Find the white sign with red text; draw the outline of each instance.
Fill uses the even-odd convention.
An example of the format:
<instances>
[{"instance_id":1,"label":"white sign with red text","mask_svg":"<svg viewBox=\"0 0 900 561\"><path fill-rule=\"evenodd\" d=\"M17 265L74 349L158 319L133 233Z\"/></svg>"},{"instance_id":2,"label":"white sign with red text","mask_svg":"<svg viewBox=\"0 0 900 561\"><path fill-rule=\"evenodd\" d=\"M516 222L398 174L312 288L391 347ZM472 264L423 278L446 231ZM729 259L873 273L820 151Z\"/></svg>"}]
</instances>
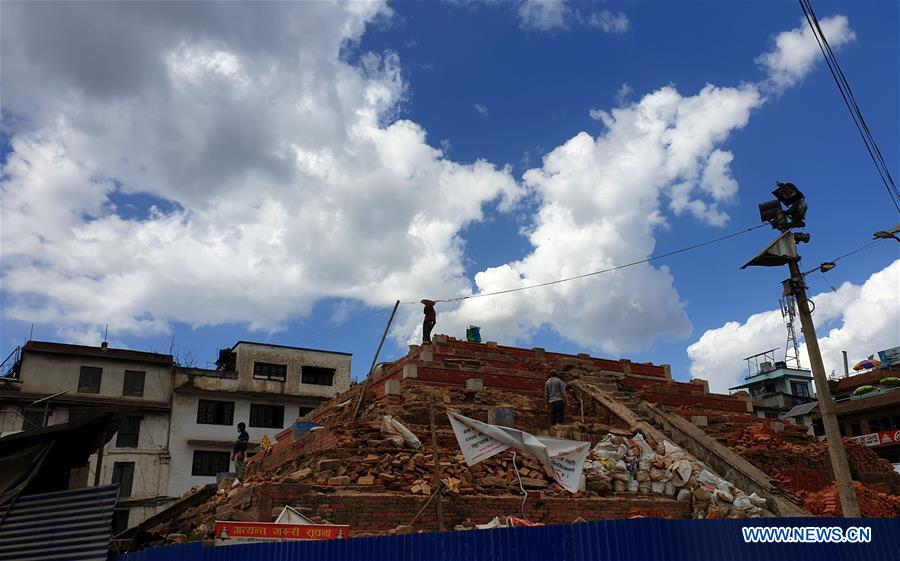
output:
<instances>
[{"instance_id":1,"label":"white sign with red text","mask_svg":"<svg viewBox=\"0 0 900 561\"><path fill-rule=\"evenodd\" d=\"M850 439L865 445L873 447L900 443L900 430L893 430L889 431L884 431L853 437Z\"/></svg>"},{"instance_id":2,"label":"white sign with red text","mask_svg":"<svg viewBox=\"0 0 900 561\"><path fill-rule=\"evenodd\" d=\"M488 424L448 411L448 417L468 466L474 465L511 447L537 458L544 468L545 472L567 490L573 493L578 491L584 463L590 448L590 442L582 442L534 435L512 428Z\"/></svg>"}]
</instances>

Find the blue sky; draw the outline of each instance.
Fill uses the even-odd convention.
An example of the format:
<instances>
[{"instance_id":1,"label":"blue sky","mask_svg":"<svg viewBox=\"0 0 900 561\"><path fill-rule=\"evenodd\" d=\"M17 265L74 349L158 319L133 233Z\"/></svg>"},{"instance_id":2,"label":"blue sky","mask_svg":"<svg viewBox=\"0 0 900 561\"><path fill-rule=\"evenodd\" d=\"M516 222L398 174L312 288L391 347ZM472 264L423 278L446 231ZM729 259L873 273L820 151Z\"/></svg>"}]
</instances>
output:
<instances>
[{"instance_id":1,"label":"blue sky","mask_svg":"<svg viewBox=\"0 0 900 561\"><path fill-rule=\"evenodd\" d=\"M790 87L766 90L767 71L755 59L775 48L775 35L801 27L802 12L792 2L591 2L563 4L563 18L555 25L527 23L520 3L403 2L361 17L289 6L322 30L272 31L272 38L255 45L252 25L276 25L282 5L267 5L265 15L241 25L238 6L208 5L193 14L150 14L121 7L102 14L124 36L135 37L123 54L109 54L105 37L87 37L90 7L74 3L73 44L23 42L4 32L4 61L14 62L3 82L4 174L2 346L7 352L26 338L33 321L36 339L92 341L108 322L112 344L166 352L171 344L202 366L222 348L242 339L353 352L356 378L367 370L394 298L446 297L471 289L476 274L509 264L529 283L571 274L542 257L527 234L538 228L537 216L554 195L571 202L570 187L522 177L527 170L551 167L542 159L583 131L597 140L610 130L590 112L632 107L667 86L688 99L710 84L720 88L758 88L763 101L748 104L746 124L736 117L709 149L731 154L728 174L738 186L732 198L693 191L728 215L727 224L718 224L672 207L670 187L613 185L614 197L627 209L630 189L650 189L663 222L638 231L622 225L592 258L607 264L679 248L758 224L757 203L768 199L776 181L793 181L808 195L810 244L801 248L807 268L856 248L899 220L820 56ZM750 316L776 309L784 270L737 269L776 234L764 228L717 245L659 261L653 269L609 286L592 279L575 281L580 292L542 300L539 288L497 310L440 308L437 330L462 337L465 323L479 323L487 340L672 365L676 377L713 376L784 336L769 328L737 346L725 341L729 321L752 334ZM375 108L377 130L409 122L441 156L421 156L421 144L391 139L388 161L415 153L423 168L440 161L464 168L486 160L492 170L424 172L400 195L388 186L419 173L400 170L400 179L368 184L379 169L364 166L347 180L360 191L324 180L314 193L347 213L324 214L322 230L282 230L294 246L285 253L262 234L248 253L236 248L271 217L313 223L298 189L324 165L321 158L299 177L259 146L331 146L330 155L362 150L349 130L360 107ZM839 45L837 56L893 174L898 174L898 4L885 2L816 2L818 17L845 16L854 37ZM819 332L861 356L900 343L895 245L885 243L843 261L826 276L810 275L810 291L831 295ZM300 77L309 74L311 84L338 84L334 91L350 91L330 114L349 121L340 134L311 117L284 117L294 128L280 129L279 112L307 94L314 108L320 92ZM423 216L434 222L450 221L456 234L402 241L419 252L410 260L382 229L406 214L410 226L397 227L399 239ZM117 81L84 61L108 54L109 74L146 60L165 60L166 80L150 72ZM380 360L400 357L414 332L419 309L407 305ZM30 8L4 4L4 31L18 21L40 38L54 28ZM41 142L63 149L73 168L46 177L39 168ZM102 250L67 251L61 241L89 233L111 245ZM303 71L290 78L263 76L258 67L287 60ZM627 29L606 30L585 22L604 12L627 20ZM614 294L591 317L568 321L579 305ZM480 202L447 218L437 211L473 193ZM879 336L859 330L850 316L880 316ZM216 92L222 75L252 88L229 96ZM193 121L218 103L231 121ZM616 301L643 290L652 294L633 298L633 311L618 315ZM353 220L361 249L331 221ZM56 212L29 215L29 192ZM176 16L184 29L160 31L153 22ZM147 238L176 243L152 258ZM37 92L46 79L71 97ZM607 232L616 217L598 217L591 225ZM382 312L347 327L318 334L382 308ZM433 253L447 254L447 265L423 264ZM330 233L339 238L330 254L320 248ZM432 192L435 183L454 182L452 192ZM292 61L297 44L313 63ZM178 159L198 146L209 147L194 159ZM387 102L365 98L377 85ZM224 223L243 225L238 236L223 230ZM174 119L150 133L142 124ZM888 280L860 286L887 269ZM250 254L252 275L237 274ZM576 251L565 263L584 273L579 266ZM58 219L66 230L43 231ZM178 142L164 140L170 130L178 131ZM216 139L239 137L216 149ZM698 342L707 331L711 351ZM247 218L241 205L261 214ZM263 253L275 245L271 264ZM665 265L672 285L658 271Z\"/></svg>"}]
</instances>

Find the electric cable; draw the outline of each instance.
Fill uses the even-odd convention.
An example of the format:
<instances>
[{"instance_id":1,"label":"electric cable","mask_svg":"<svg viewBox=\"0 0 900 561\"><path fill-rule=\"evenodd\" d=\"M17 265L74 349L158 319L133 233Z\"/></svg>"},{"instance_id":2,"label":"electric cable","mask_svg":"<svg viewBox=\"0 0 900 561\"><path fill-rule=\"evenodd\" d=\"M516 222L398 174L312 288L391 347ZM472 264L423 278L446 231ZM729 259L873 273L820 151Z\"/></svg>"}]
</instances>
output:
<instances>
[{"instance_id":1,"label":"electric cable","mask_svg":"<svg viewBox=\"0 0 900 561\"><path fill-rule=\"evenodd\" d=\"M470 299L499 295L548 286L585 278L615 271L693 250L729 239L769 225L765 223L728 234L709 240L658 255L652 255L647 258L600 270L561 279L525 286L491 292L474 294L465 296L433 300L435 302L458 302ZM402 304L418 304L421 302L402 302Z\"/></svg>"},{"instance_id":2,"label":"electric cable","mask_svg":"<svg viewBox=\"0 0 900 561\"><path fill-rule=\"evenodd\" d=\"M392 309L392 307L384 307L376 310L370 313L333 327L308 337L298 340L297 343L308 341L359 322Z\"/></svg>"},{"instance_id":3,"label":"electric cable","mask_svg":"<svg viewBox=\"0 0 900 561\"><path fill-rule=\"evenodd\" d=\"M809 0L799 0L800 6L817 42L847 108L873 162L898 214L900 214L900 194L882 154L868 126L856 101L849 83L840 66L812 8Z\"/></svg>"},{"instance_id":4,"label":"electric cable","mask_svg":"<svg viewBox=\"0 0 900 561\"><path fill-rule=\"evenodd\" d=\"M832 260L831 262L836 263L842 259L869 250L883 240L879 239L868 243L860 247L842 255Z\"/></svg>"}]
</instances>

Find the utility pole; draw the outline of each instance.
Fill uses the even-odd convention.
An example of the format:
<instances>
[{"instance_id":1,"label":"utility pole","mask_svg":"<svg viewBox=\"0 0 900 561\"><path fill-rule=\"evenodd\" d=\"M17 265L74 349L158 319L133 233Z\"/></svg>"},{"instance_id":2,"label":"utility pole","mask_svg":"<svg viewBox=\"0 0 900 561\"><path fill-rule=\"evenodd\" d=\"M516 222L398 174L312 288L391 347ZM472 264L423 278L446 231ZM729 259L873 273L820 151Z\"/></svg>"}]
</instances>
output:
<instances>
[{"instance_id":1,"label":"utility pole","mask_svg":"<svg viewBox=\"0 0 900 561\"><path fill-rule=\"evenodd\" d=\"M844 517L857 518L861 515L842 438L840 432L811 314L810 302L807 296L804 276L799 267L800 256L797 251L797 243L808 243L811 236L807 233L792 233L791 228L804 227L807 208L804 195L792 183L777 183L776 189L772 192L776 199L759 204L760 218L782 233L779 237L741 267L758 266L770 267L788 264L791 277L783 282L785 296L796 300L802 330L806 343L820 411L826 435L826 440ZM834 267L834 263L829 261L810 271L825 271Z\"/></svg>"},{"instance_id":2,"label":"utility pole","mask_svg":"<svg viewBox=\"0 0 900 561\"><path fill-rule=\"evenodd\" d=\"M802 332L804 336L811 365L820 410L826 435L828 450L836 481L844 517L859 518L861 514L851 476L845 449L837 420L834 411L833 402L822 359L812 318L803 277L798 264L800 256L788 262L791 278L785 282L785 290L791 290L797 302Z\"/></svg>"}]
</instances>

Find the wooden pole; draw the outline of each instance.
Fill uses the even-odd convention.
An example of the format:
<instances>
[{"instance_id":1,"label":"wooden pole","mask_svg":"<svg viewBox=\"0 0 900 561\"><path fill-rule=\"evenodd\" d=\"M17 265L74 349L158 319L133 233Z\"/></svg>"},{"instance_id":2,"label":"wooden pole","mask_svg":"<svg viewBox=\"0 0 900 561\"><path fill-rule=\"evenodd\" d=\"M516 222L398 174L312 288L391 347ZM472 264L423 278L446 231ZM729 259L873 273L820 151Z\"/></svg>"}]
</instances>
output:
<instances>
[{"instance_id":1,"label":"wooden pole","mask_svg":"<svg viewBox=\"0 0 900 561\"><path fill-rule=\"evenodd\" d=\"M790 285L796 300L803 334L805 339L818 400L820 412L825 430L829 453L844 517L858 519L861 515L857 497L852 482L852 478L837 418L835 414L830 388L827 380L804 282L804 277L800 271L797 258L788 262L791 274Z\"/></svg>"},{"instance_id":2,"label":"wooden pole","mask_svg":"<svg viewBox=\"0 0 900 561\"><path fill-rule=\"evenodd\" d=\"M442 505L442 482L440 476L440 467L434 415L433 401L429 403L429 415L432 441L435 478L435 482L437 486L436 493L437 502L436 507L439 531L444 531L444 525Z\"/></svg>"},{"instance_id":3,"label":"wooden pole","mask_svg":"<svg viewBox=\"0 0 900 561\"><path fill-rule=\"evenodd\" d=\"M356 420L362 405L366 391L379 355L399 305L401 301L397 300L394 306L375 354L369 371L365 380L352 416L351 420Z\"/></svg>"}]
</instances>

